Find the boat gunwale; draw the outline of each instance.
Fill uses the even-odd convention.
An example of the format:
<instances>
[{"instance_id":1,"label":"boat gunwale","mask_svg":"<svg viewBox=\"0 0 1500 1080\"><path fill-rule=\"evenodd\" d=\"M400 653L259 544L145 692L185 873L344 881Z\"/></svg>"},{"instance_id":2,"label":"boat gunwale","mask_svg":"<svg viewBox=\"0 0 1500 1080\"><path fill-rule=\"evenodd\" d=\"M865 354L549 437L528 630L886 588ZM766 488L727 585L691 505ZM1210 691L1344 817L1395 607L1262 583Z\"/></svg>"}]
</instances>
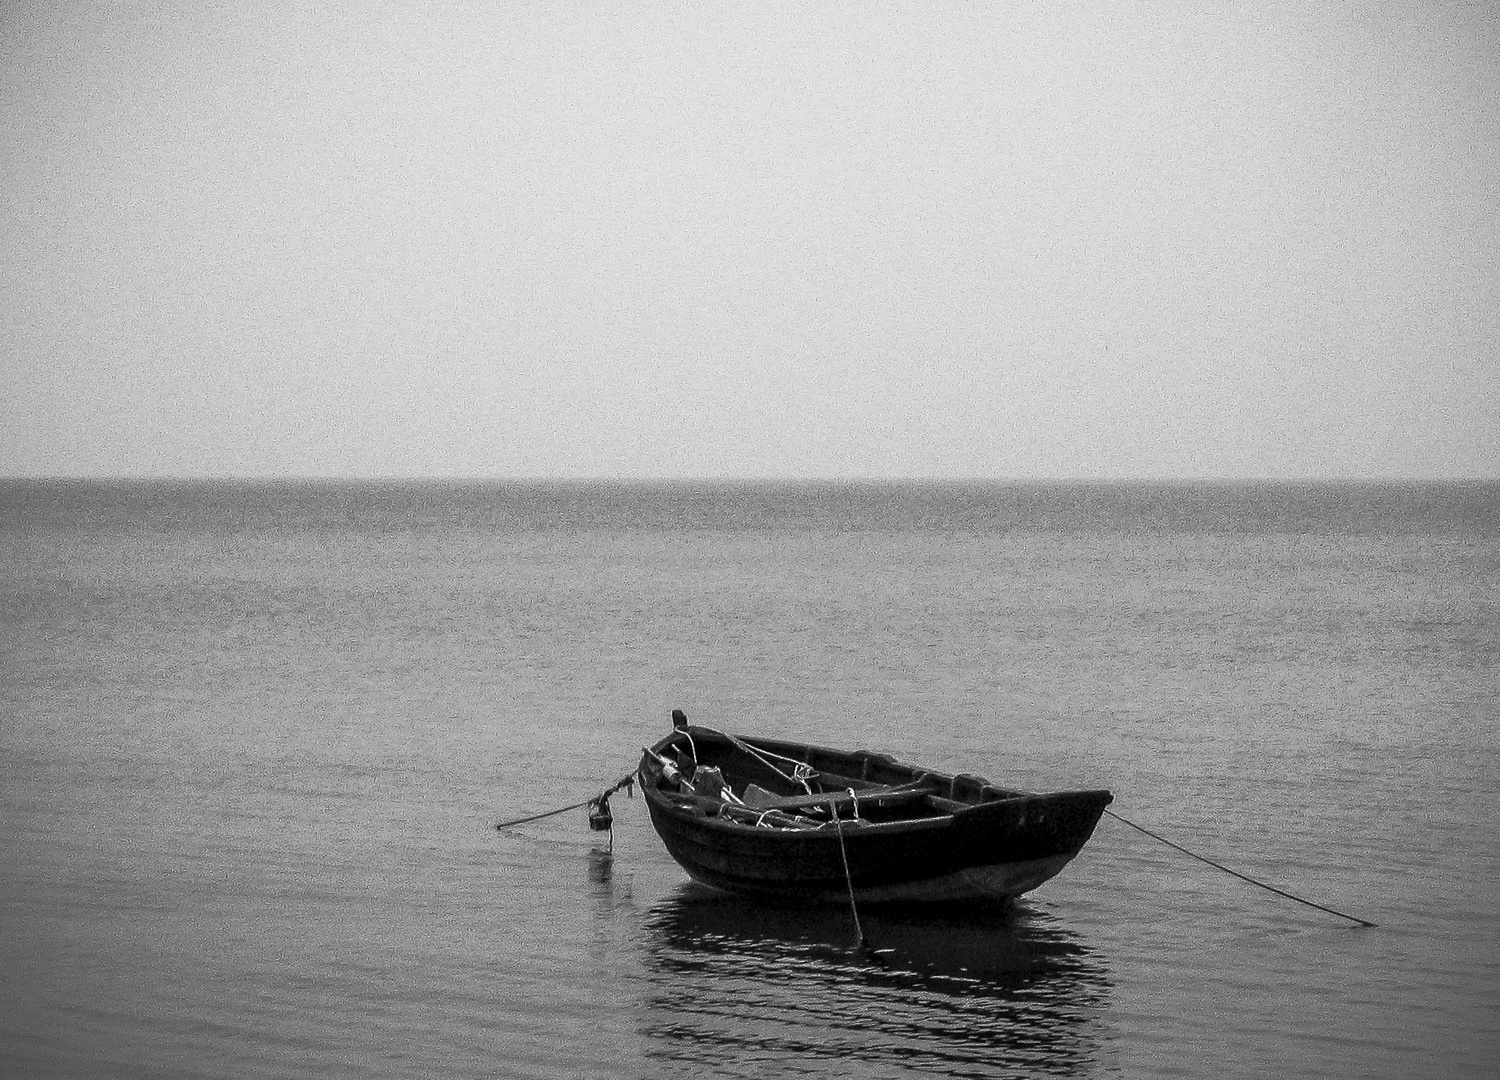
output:
<instances>
[{"instance_id":1,"label":"boat gunwale","mask_svg":"<svg viewBox=\"0 0 1500 1080\"><path fill-rule=\"evenodd\" d=\"M969 774L947 774L902 762L886 754L866 750L846 751L817 745L757 737L732 736L717 730L693 726L673 731L645 752L637 772L644 798L674 818L700 828L737 834L779 833L782 837L838 841L840 832L831 821L800 829L775 829L718 815L697 812L684 796L674 796L647 780L647 767L656 766L652 756L678 744L685 730L694 740L705 736L732 749L736 740L761 750L804 752L805 756L824 755L836 759L874 761L893 769L910 773L913 778L925 777L950 786L959 779L974 782L982 794L993 793L993 797L969 803L958 810L886 821L844 820L843 840L857 844L862 837L888 836L908 832L939 831L960 826L975 812L1003 804L1009 810L1027 802L1041 804L1073 801L1081 797L1105 796L1106 804L1113 796L1106 789L1085 789L1043 793L1019 792L999 787L987 779ZM704 804L720 802L701 795Z\"/></svg>"}]
</instances>

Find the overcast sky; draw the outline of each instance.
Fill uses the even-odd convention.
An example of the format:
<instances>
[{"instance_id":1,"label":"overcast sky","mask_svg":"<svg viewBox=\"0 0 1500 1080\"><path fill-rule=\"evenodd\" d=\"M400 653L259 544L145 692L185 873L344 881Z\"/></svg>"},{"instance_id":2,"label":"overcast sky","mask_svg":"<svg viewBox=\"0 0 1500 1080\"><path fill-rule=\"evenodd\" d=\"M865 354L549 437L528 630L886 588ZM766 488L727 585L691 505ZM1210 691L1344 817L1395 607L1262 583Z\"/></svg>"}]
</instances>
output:
<instances>
[{"instance_id":1,"label":"overcast sky","mask_svg":"<svg viewBox=\"0 0 1500 1080\"><path fill-rule=\"evenodd\" d=\"M280 2L7 2L0 6L0 475L295 476L1500 477L1500 17L1487 2L1287 3L853 2Z\"/></svg>"}]
</instances>

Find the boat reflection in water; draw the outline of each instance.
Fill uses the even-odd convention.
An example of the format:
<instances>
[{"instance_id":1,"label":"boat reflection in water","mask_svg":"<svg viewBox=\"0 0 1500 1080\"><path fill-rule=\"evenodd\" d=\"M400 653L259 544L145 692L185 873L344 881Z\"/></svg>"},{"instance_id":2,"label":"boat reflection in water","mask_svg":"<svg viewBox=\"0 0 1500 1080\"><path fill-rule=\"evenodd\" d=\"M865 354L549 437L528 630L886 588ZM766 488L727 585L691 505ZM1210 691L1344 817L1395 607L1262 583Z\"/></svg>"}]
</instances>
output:
<instances>
[{"instance_id":1,"label":"boat reflection in water","mask_svg":"<svg viewBox=\"0 0 1500 1080\"><path fill-rule=\"evenodd\" d=\"M1100 959L1048 914L1021 902L997 913L869 908L860 914L873 954L857 953L849 910L768 905L688 885L650 910L645 954L653 988L642 1030L650 1055L662 1061L712 1063L715 1075L767 1076L779 1071L844 1075L856 1062L867 1075L1093 1075L1105 1067L1102 1019L1112 984Z\"/></svg>"}]
</instances>

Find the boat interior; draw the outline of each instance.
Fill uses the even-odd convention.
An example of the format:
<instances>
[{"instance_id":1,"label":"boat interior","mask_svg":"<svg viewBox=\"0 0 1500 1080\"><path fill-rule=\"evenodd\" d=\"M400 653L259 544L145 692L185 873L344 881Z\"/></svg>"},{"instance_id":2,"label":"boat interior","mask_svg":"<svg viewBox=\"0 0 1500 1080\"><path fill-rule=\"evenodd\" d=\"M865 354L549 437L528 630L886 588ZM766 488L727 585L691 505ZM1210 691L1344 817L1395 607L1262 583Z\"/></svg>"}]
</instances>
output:
<instances>
[{"instance_id":1,"label":"boat interior","mask_svg":"<svg viewBox=\"0 0 1500 1080\"><path fill-rule=\"evenodd\" d=\"M885 755L861 751L849 752L736 736L701 727L681 727L669 738L646 752L647 781L682 809L738 823L767 827L804 829L843 825L867 825L947 816L979 804L1018 797L1023 793L1003 790L976 776L950 776L904 765Z\"/></svg>"}]
</instances>

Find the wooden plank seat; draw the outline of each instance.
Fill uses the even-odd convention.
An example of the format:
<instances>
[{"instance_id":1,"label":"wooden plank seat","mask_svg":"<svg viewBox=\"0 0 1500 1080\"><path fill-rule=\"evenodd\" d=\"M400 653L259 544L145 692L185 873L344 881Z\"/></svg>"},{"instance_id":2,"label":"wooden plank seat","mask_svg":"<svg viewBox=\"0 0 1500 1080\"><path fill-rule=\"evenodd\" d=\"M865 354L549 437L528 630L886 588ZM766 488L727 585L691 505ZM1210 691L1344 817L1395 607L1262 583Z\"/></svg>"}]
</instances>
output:
<instances>
[{"instance_id":1,"label":"wooden plank seat","mask_svg":"<svg viewBox=\"0 0 1500 1080\"><path fill-rule=\"evenodd\" d=\"M754 809L791 811L826 808L834 804L841 814L857 805L888 807L921 801L939 788L935 782L924 779L912 783L894 786L869 787L855 791L852 797L848 790L836 790L819 794L795 796L779 796L754 784L748 785L742 796L745 805Z\"/></svg>"}]
</instances>

